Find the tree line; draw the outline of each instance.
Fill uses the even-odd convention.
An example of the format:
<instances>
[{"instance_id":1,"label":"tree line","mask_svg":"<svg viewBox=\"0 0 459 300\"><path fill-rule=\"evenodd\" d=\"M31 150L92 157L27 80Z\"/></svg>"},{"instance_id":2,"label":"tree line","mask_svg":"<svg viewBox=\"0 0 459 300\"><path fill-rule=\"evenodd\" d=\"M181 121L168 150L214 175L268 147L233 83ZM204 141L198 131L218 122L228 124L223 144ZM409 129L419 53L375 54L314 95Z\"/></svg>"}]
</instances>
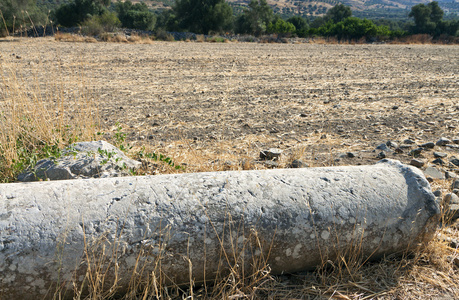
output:
<instances>
[{"instance_id":1,"label":"tree line","mask_svg":"<svg viewBox=\"0 0 459 300\"><path fill-rule=\"evenodd\" d=\"M160 11L151 11L144 2L132 4L131 0L111 2L111 0L68 0L52 11L47 12L40 9L35 0L0 0L0 29L10 31L20 27L41 24L53 24L66 27L81 26L95 29L90 33L96 35L104 31L111 31L119 27L153 31L184 31L199 34L217 34L226 33L245 34L257 36L268 34L276 34L281 37L286 36L294 36L303 37L316 36L335 37L339 40L347 40L365 38L369 39L379 37L396 37L411 34L427 34L437 37L441 35L458 36L459 20L443 20L444 13L436 1L425 4L419 4L412 7L408 17L415 21L401 27L381 20L375 21L353 17L350 7L342 4L337 4L326 12L324 16L310 20L299 16L294 16L284 20L279 14L275 14L265 0L253 0L245 7L240 7L239 13L235 15L232 7L224 0L176 0L171 9Z\"/></svg>"}]
</instances>

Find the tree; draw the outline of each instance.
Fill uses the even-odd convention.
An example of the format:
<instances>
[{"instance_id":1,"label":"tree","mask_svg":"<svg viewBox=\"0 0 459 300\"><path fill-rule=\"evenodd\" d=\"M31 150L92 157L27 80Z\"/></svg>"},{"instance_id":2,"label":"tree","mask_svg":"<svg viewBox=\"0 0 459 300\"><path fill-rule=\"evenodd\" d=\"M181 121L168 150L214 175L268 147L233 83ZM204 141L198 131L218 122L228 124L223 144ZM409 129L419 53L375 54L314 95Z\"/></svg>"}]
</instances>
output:
<instances>
[{"instance_id":1,"label":"tree","mask_svg":"<svg viewBox=\"0 0 459 300\"><path fill-rule=\"evenodd\" d=\"M46 21L46 14L40 10L36 5L36 1L32 0L0 0L0 29L6 30L10 31L10 30L19 28L21 25L26 27L32 25L31 21L36 25L40 24L44 25Z\"/></svg>"},{"instance_id":2,"label":"tree","mask_svg":"<svg viewBox=\"0 0 459 300\"><path fill-rule=\"evenodd\" d=\"M434 1L426 5L421 3L414 6L411 9L409 16L414 18L415 24L411 31L414 33L425 33L437 36L444 30L448 31L445 25L442 20L444 13L442 9L439 6L438 2Z\"/></svg>"},{"instance_id":3,"label":"tree","mask_svg":"<svg viewBox=\"0 0 459 300\"><path fill-rule=\"evenodd\" d=\"M294 33L296 29L294 25L279 18L275 23L270 23L267 27L267 32L270 33L276 33L282 35L286 35Z\"/></svg>"},{"instance_id":4,"label":"tree","mask_svg":"<svg viewBox=\"0 0 459 300\"><path fill-rule=\"evenodd\" d=\"M325 21L331 20L333 23L337 23L342 21L352 16L352 12L350 7L343 4L339 4L334 6L334 7L327 11L325 18Z\"/></svg>"},{"instance_id":5,"label":"tree","mask_svg":"<svg viewBox=\"0 0 459 300\"><path fill-rule=\"evenodd\" d=\"M298 16L294 16L287 19L287 23L288 22L294 25L296 29L295 32L299 37L306 37L308 34L309 26L306 19L303 18Z\"/></svg>"},{"instance_id":6,"label":"tree","mask_svg":"<svg viewBox=\"0 0 459 300\"><path fill-rule=\"evenodd\" d=\"M225 0L178 0L173 7L173 11L180 28L187 31L198 33L207 34L211 32L222 32L231 28L232 22L232 9Z\"/></svg>"},{"instance_id":7,"label":"tree","mask_svg":"<svg viewBox=\"0 0 459 300\"><path fill-rule=\"evenodd\" d=\"M319 34L325 36L334 36L341 40L345 39L350 40L364 38L370 38L382 36L386 37L390 36L391 33L388 27L384 26L377 26L371 21L366 19L362 19L354 17L349 17L344 20L333 24L331 20L323 26L318 29Z\"/></svg>"},{"instance_id":8,"label":"tree","mask_svg":"<svg viewBox=\"0 0 459 300\"><path fill-rule=\"evenodd\" d=\"M147 5L143 2L134 4L129 0L122 2L118 0L115 5L115 9L117 13L123 27L127 28L131 28L143 30L153 30L155 26L156 22L156 15L148 9Z\"/></svg>"},{"instance_id":9,"label":"tree","mask_svg":"<svg viewBox=\"0 0 459 300\"><path fill-rule=\"evenodd\" d=\"M77 26L93 16L100 16L106 11L106 7L110 4L110 0L74 0L73 2L67 3L60 6L55 12L55 16L57 20L58 24L67 27Z\"/></svg>"},{"instance_id":10,"label":"tree","mask_svg":"<svg viewBox=\"0 0 459 300\"><path fill-rule=\"evenodd\" d=\"M252 0L249 4L247 9L245 9L242 15L238 18L236 26L236 31L239 33L246 33L250 34L259 35L265 33L269 24L274 20L274 14L272 10L268 5L266 0Z\"/></svg>"}]
</instances>

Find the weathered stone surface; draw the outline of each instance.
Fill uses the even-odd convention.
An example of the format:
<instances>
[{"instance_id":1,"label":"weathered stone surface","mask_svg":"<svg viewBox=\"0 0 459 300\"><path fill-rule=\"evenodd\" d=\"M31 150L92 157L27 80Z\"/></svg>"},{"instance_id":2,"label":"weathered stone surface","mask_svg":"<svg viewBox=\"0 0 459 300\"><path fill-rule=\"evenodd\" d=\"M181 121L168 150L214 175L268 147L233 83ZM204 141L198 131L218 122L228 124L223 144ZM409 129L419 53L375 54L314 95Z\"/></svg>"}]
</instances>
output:
<instances>
[{"instance_id":1,"label":"weathered stone surface","mask_svg":"<svg viewBox=\"0 0 459 300\"><path fill-rule=\"evenodd\" d=\"M411 159L410 164L411 165L412 165L419 168L423 166L424 166L425 162L424 164L424 161L417 159Z\"/></svg>"},{"instance_id":2,"label":"weathered stone surface","mask_svg":"<svg viewBox=\"0 0 459 300\"><path fill-rule=\"evenodd\" d=\"M283 151L281 149L273 148L269 148L271 149L261 151L260 154L260 159L263 160L278 160Z\"/></svg>"},{"instance_id":3,"label":"weathered stone surface","mask_svg":"<svg viewBox=\"0 0 459 300\"><path fill-rule=\"evenodd\" d=\"M137 161L130 159L119 149L107 142L103 141L96 141L92 142L82 142L76 143L63 150L63 154L60 158L54 159L49 158L38 161L33 172L24 172L18 176L18 180L26 182L31 181L35 181L41 179L58 180L82 178L97 178L116 177L130 175L129 171L140 167L141 163Z\"/></svg>"},{"instance_id":4,"label":"weathered stone surface","mask_svg":"<svg viewBox=\"0 0 459 300\"><path fill-rule=\"evenodd\" d=\"M432 142L426 142L428 143L424 143L420 145L420 147L425 148L431 149L435 147L435 144Z\"/></svg>"},{"instance_id":5,"label":"weathered stone surface","mask_svg":"<svg viewBox=\"0 0 459 300\"><path fill-rule=\"evenodd\" d=\"M433 167L427 167L424 172L426 176L432 177L434 179L445 179L445 175L444 174L440 169Z\"/></svg>"},{"instance_id":6,"label":"weathered stone surface","mask_svg":"<svg viewBox=\"0 0 459 300\"><path fill-rule=\"evenodd\" d=\"M451 143L451 142L448 138L442 137L436 142L437 147L438 146L443 146L447 144Z\"/></svg>"},{"instance_id":7,"label":"weathered stone surface","mask_svg":"<svg viewBox=\"0 0 459 300\"><path fill-rule=\"evenodd\" d=\"M274 274L311 269L328 259L333 259L358 242L363 257L375 259L390 253L401 253L418 243L432 238L439 219L439 206L421 170L393 161L386 160L373 166L286 169L165 175L160 176L130 177L4 184L0 186L0 294L7 299L33 299L52 298L58 284L63 289L72 289L72 281L79 287L88 268L85 260L90 256L92 267L104 260L100 267L107 268L108 262L112 264L104 279L106 290L115 278L115 262L120 288L126 288L134 271L143 279L157 269L159 259L163 278L176 283L189 283L190 277L197 282L214 278L219 271L226 272L234 257L239 257L238 264L249 269L254 261L261 260L269 265Z\"/></svg>"}]
</instances>

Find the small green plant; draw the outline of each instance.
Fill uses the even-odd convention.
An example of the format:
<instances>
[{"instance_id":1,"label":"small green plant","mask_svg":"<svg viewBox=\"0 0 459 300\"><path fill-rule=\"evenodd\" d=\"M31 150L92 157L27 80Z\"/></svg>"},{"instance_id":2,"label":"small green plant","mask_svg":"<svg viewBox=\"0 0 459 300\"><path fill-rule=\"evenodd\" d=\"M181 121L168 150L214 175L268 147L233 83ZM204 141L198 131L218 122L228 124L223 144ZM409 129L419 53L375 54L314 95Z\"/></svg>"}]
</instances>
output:
<instances>
[{"instance_id":1,"label":"small green plant","mask_svg":"<svg viewBox=\"0 0 459 300\"><path fill-rule=\"evenodd\" d=\"M118 122L115 124L117 127L115 134L115 146L119 148L121 151L125 152L129 151L132 147L129 143L125 144L126 140L127 134L122 131L122 127Z\"/></svg>"},{"instance_id":2,"label":"small green plant","mask_svg":"<svg viewBox=\"0 0 459 300\"><path fill-rule=\"evenodd\" d=\"M145 147L141 147L143 148L137 153L137 157L140 158L145 158L150 159L155 161L159 161L163 162L177 170L181 169L185 169L182 165L175 164L172 159L172 158L165 156L162 154L158 154L154 152L145 152Z\"/></svg>"}]
</instances>

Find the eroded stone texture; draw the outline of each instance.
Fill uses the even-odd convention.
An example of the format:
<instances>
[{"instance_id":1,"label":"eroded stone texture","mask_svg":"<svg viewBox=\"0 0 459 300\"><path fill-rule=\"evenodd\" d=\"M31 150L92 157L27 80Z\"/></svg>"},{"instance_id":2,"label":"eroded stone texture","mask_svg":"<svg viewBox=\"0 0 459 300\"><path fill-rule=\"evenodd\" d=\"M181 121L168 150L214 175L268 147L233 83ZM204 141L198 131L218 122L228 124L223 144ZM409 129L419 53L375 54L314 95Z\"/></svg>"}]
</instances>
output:
<instances>
[{"instance_id":1,"label":"eroded stone texture","mask_svg":"<svg viewBox=\"0 0 459 300\"><path fill-rule=\"evenodd\" d=\"M194 282L213 279L219 271L226 272L235 259L250 272L254 261L267 263L274 274L312 269L325 259L332 259L358 243L362 247L359 256L377 258L385 254L402 252L417 245L421 241L431 239L438 221L439 207L421 170L393 161L387 161L370 166L287 169L186 174L5 184L0 186L0 295L12 299L34 299L53 296L57 286L71 290L73 281L79 286L87 269L89 259L92 266L104 259L103 266L108 269L105 279L105 289L109 288L114 279L116 261L120 290L127 287L134 271L145 279L148 274L160 274L157 262L161 261L162 278L179 283L190 283L190 263Z\"/></svg>"}]
</instances>

